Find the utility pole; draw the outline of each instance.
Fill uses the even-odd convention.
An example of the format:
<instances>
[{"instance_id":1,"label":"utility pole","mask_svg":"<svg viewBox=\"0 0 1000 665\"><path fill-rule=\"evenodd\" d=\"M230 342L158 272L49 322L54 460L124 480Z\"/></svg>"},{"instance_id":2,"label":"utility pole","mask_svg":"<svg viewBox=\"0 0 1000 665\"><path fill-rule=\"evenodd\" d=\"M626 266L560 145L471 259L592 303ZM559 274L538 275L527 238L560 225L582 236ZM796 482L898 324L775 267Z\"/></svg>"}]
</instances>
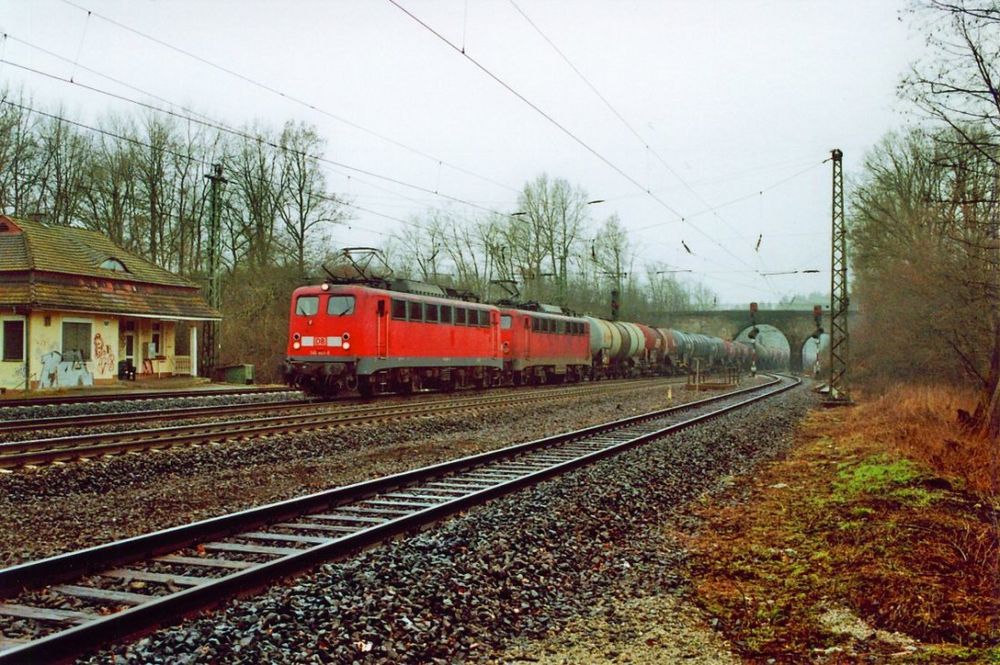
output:
<instances>
[{"instance_id":1,"label":"utility pole","mask_svg":"<svg viewBox=\"0 0 1000 665\"><path fill-rule=\"evenodd\" d=\"M844 196L842 162L843 152L839 149L831 150L832 169L832 237L831 290L830 371L828 403L832 405L845 405L851 403L848 381L849 351L848 317L849 301L847 270L847 231L844 213Z\"/></svg>"},{"instance_id":2,"label":"utility pole","mask_svg":"<svg viewBox=\"0 0 1000 665\"><path fill-rule=\"evenodd\" d=\"M212 166L212 173L203 176L211 182L210 202L211 206L210 216L208 270L208 298L210 306L217 310L221 308L220 269L221 250L220 245L221 238L220 217L221 213L220 204L221 185L229 181L223 177L223 166L217 163ZM219 322L210 320L205 327L202 357L202 365L209 376L218 364L219 338Z\"/></svg>"}]
</instances>

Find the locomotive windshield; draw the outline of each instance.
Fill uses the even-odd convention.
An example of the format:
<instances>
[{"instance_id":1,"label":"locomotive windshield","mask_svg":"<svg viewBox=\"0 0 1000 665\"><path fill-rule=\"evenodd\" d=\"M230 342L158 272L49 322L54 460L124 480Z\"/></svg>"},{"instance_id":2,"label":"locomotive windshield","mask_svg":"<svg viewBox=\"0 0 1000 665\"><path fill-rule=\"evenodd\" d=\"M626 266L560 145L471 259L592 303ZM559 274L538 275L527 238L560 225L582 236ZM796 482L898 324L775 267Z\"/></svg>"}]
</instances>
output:
<instances>
[{"instance_id":1,"label":"locomotive windshield","mask_svg":"<svg viewBox=\"0 0 1000 665\"><path fill-rule=\"evenodd\" d=\"M501 328L505 330L512 328L512 315L501 315Z\"/></svg>"},{"instance_id":2,"label":"locomotive windshield","mask_svg":"<svg viewBox=\"0 0 1000 665\"><path fill-rule=\"evenodd\" d=\"M355 296L331 295L329 298L327 308L327 314L334 316L342 316L354 314L355 300Z\"/></svg>"},{"instance_id":3,"label":"locomotive windshield","mask_svg":"<svg viewBox=\"0 0 1000 665\"><path fill-rule=\"evenodd\" d=\"M319 298L318 296L299 296L296 301L296 314L303 316L313 316L318 312Z\"/></svg>"}]
</instances>

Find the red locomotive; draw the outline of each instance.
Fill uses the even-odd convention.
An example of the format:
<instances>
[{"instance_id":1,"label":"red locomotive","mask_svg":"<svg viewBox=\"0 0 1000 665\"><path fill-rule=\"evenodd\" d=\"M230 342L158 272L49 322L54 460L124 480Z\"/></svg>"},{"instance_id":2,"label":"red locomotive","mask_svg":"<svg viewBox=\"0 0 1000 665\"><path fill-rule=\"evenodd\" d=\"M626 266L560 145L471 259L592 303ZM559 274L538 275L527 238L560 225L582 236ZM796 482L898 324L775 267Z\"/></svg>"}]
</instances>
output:
<instances>
[{"instance_id":1,"label":"red locomotive","mask_svg":"<svg viewBox=\"0 0 1000 665\"><path fill-rule=\"evenodd\" d=\"M449 299L444 292L435 293L424 286L429 295L416 292L399 292L359 285L324 285L302 287L293 291L290 318L290 334L284 371L286 382L316 394L334 394L342 390L357 390L365 396L386 392L408 393L426 386L445 390L472 385L481 387L498 383L503 367L500 340L500 311L494 306Z\"/></svg>"},{"instance_id":2,"label":"red locomotive","mask_svg":"<svg viewBox=\"0 0 1000 665\"><path fill-rule=\"evenodd\" d=\"M514 385L577 382L590 375L591 361L589 324L583 319L555 313L504 308L501 312L501 335L505 375Z\"/></svg>"}]
</instances>

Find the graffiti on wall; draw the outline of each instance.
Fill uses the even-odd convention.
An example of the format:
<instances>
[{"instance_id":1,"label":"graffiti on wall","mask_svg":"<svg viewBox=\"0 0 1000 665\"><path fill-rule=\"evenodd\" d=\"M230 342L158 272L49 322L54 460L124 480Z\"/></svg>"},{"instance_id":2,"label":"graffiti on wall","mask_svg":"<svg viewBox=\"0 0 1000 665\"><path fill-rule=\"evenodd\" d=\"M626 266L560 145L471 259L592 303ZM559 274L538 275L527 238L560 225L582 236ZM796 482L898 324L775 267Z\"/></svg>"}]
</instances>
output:
<instances>
[{"instance_id":1,"label":"graffiti on wall","mask_svg":"<svg viewBox=\"0 0 1000 665\"><path fill-rule=\"evenodd\" d=\"M93 341L94 349L94 359L96 363L96 373L100 375L105 375L114 373L115 369L115 354L110 344L105 343L100 333L95 333Z\"/></svg>"},{"instance_id":2,"label":"graffiti on wall","mask_svg":"<svg viewBox=\"0 0 1000 665\"><path fill-rule=\"evenodd\" d=\"M68 358L64 360L61 352L52 350L41 356L42 365L39 382L39 388L63 388L93 386L93 376L88 369L85 361Z\"/></svg>"}]
</instances>

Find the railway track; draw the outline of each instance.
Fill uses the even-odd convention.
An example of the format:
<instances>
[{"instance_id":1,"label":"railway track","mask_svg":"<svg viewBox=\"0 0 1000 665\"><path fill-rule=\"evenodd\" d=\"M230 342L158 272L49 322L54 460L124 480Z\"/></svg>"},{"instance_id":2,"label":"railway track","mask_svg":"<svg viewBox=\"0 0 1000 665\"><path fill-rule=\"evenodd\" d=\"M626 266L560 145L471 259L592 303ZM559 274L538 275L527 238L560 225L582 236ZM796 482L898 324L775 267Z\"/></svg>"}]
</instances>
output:
<instances>
[{"instance_id":1,"label":"railway track","mask_svg":"<svg viewBox=\"0 0 1000 665\"><path fill-rule=\"evenodd\" d=\"M140 392L80 395L71 395L25 398L0 398L0 414L4 409L11 408L105 402L140 401L160 399L190 398L266 394L288 392L298 392L286 387L256 387L252 388L171 390Z\"/></svg>"},{"instance_id":2,"label":"railway track","mask_svg":"<svg viewBox=\"0 0 1000 665\"><path fill-rule=\"evenodd\" d=\"M159 450L172 447L362 423L389 418L415 417L467 410L537 403L569 396L583 396L596 393L619 393L635 388L633 383L591 385L557 389L553 388L497 395L493 394L428 401L381 404L358 404L332 405L328 403L303 402L257 405L219 406L161 411L157 418L177 419L195 416L231 416L237 413L260 412L277 414L201 423L112 432L104 432L0 443L0 470L69 461L147 450ZM99 419L89 415L41 419L33 425L11 420L11 430L40 430L50 426L135 422L134 414L103 414Z\"/></svg>"},{"instance_id":3,"label":"railway track","mask_svg":"<svg viewBox=\"0 0 1000 665\"><path fill-rule=\"evenodd\" d=\"M77 414L6 420L0 418L0 434L28 431L41 431L74 427L100 425L123 425L133 423L146 423L160 421L229 416L239 413L300 412L311 410L343 408L363 408L371 403L354 399L333 401L307 398L283 401L227 405L223 404L109 413ZM575 386L576 390L582 390L589 386ZM557 388L542 388L538 390L561 390ZM635 385L630 381L618 385Z\"/></svg>"},{"instance_id":4,"label":"railway track","mask_svg":"<svg viewBox=\"0 0 1000 665\"><path fill-rule=\"evenodd\" d=\"M519 489L708 420L797 386L800 379L776 378L769 383L679 406L393 475L0 570L0 659L0 663L47 662L72 658L101 645L177 621L181 616L216 605L231 596L249 593L273 581L307 569L320 562L343 558L358 550Z\"/></svg>"}]
</instances>

